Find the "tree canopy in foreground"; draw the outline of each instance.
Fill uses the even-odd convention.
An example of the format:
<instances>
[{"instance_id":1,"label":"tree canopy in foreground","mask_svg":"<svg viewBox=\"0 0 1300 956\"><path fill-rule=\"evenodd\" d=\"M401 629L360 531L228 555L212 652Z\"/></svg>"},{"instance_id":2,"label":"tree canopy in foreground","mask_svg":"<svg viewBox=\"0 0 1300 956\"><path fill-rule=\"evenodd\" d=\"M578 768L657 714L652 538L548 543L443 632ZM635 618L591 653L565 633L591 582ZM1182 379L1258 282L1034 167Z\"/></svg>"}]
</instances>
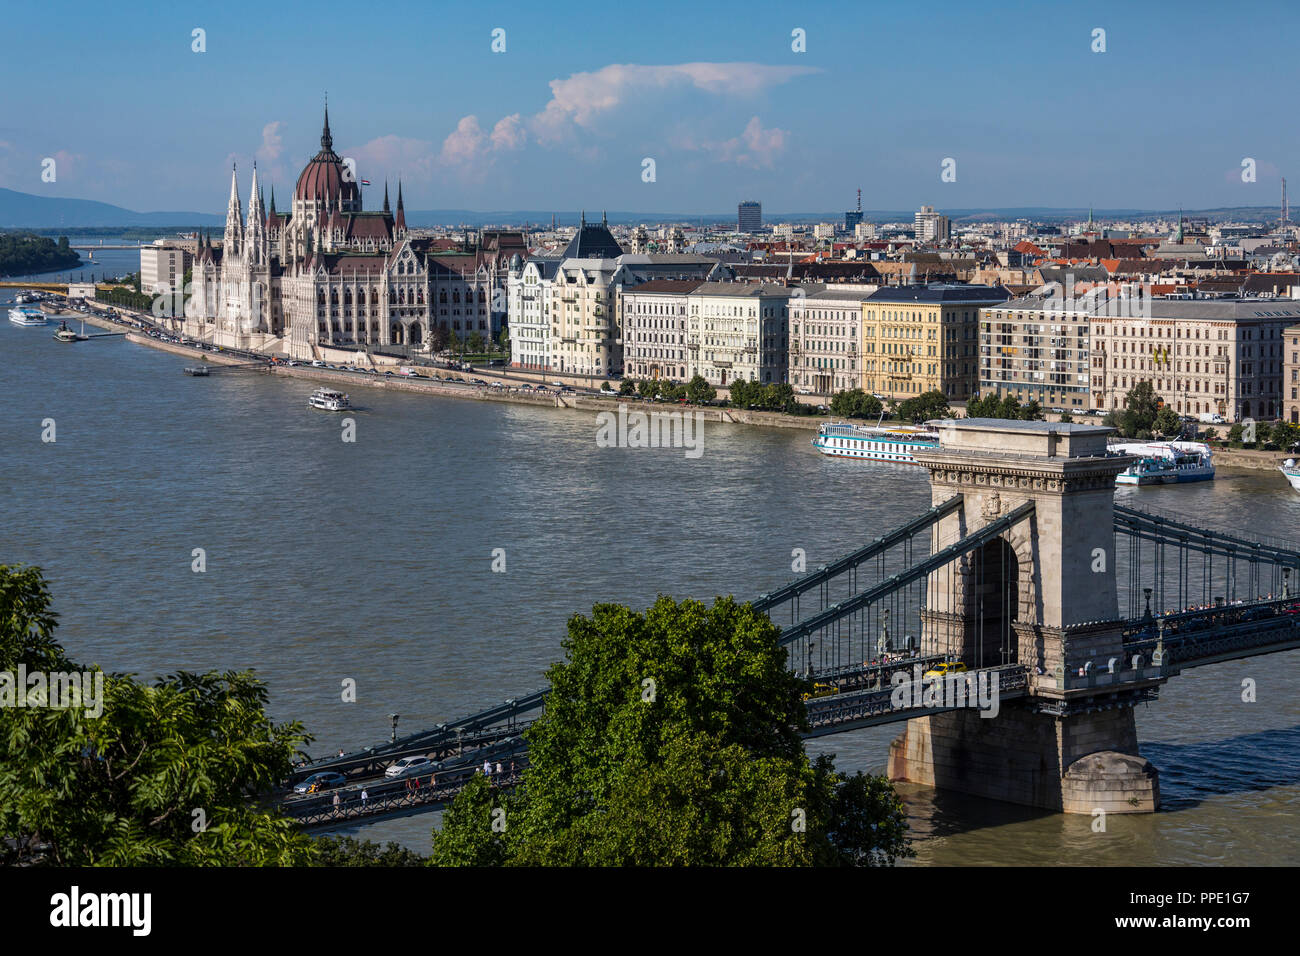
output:
<instances>
[{"instance_id":1,"label":"tree canopy in foreground","mask_svg":"<svg viewBox=\"0 0 1300 956\"><path fill-rule=\"evenodd\" d=\"M778 629L767 616L725 597L711 605L662 597L643 614L615 604L596 605L590 617L574 615L564 644L567 660L550 668L551 693L543 716L527 731L531 761L514 793L496 792L482 776L448 808L441 831L434 830L432 863L444 865L876 865L910 854L902 805L887 779L835 773L829 757L810 762L798 733L807 726L802 698L807 685L788 671Z\"/></svg>"}]
</instances>

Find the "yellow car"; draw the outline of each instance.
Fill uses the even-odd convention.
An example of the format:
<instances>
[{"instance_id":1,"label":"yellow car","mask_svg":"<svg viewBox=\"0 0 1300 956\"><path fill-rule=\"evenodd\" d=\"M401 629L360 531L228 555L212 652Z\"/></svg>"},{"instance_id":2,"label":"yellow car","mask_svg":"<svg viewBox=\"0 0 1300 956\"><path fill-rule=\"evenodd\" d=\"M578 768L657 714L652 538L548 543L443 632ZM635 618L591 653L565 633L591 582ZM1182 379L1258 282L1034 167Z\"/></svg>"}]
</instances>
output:
<instances>
[{"instance_id":1,"label":"yellow car","mask_svg":"<svg viewBox=\"0 0 1300 956\"><path fill-rule=\"evenodd\" d=\"M958 661L956 662L944 662L929 670L924 673L923 677L927 678L942 677L951 674L965 672L969 669L964 663Z\"/></svg>"},{"instance_id":2,"label":"yellow car","mask_svg":"<svg viewBox=\"0 0 1300 956\"><path fill-rule=\"evenodd\" d=\"M835 695L839 693L839 688L834 685L816 682L811 692L806 692L801 696L804 701L814 698L821 698Z\"/></svg>"}]
</instances>

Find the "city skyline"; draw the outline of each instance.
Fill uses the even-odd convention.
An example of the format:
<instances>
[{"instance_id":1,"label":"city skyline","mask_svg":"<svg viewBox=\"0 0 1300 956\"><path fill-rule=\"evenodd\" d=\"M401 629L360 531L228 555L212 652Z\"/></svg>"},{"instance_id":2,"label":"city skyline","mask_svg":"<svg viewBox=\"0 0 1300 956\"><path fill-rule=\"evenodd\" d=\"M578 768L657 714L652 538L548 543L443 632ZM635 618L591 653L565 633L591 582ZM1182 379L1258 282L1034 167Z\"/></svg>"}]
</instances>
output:
<instances>
[{"instance_id":1,"label":"city skyline","mask_svg":"<svg viewBox=\"0 0 1300 956\"><path fill-rule=\"evenodd\" d=\"M619 18L573 20L525 8L483 12L396 5L388 22L358 17L345 6L318 5L332 16L310 17L237 5L195 14L170 11L130 25L107 18L102 8L71 3L67 20L27 9L12 12L13 31L79 62L78 74L19 72L0 115L0 186L28 194L109 202L139 211L221 212L232 162L285 193L313 149L327 92L339 150L377 190L402 178L409 209L534 210L543 194L557 207L716 214L756 197L770 213L852 209L858 187L866 209L1055 207L1165 209L1274 205L1297 134L1270 119L1265 92L1284 86L1286 24L1298 18L1283 6L1260 12L1280 27L1262 35L1250 22L1221 22L1212 39L1193 33L1196 5L1136 11L1105 3L1083 12L1052 10L972 11L944 4L922 30L900 9L791 11L771 4L704 10L668 2L631 29ZM1243 181L1241 163L1254 160L1254 181ZM943 161L952 159L955 181L942 181ZM376 49L374 71L355 51ZM123 70L120 63L138 60L155 68ZM41 179L52 158L55 181ZM1198 91L1189 114L1188 84Z\"/></svg>"}]
</instances>

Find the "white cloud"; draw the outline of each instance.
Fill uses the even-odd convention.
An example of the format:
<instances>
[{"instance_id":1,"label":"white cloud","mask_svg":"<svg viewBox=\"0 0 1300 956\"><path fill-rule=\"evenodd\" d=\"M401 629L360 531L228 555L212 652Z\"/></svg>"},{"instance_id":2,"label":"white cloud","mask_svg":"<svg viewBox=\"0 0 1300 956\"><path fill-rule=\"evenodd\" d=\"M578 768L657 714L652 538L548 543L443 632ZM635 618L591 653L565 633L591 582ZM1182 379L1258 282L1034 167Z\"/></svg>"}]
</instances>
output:
<instances>
[{"instance_id":1,"label":"white cloud","mask_svg":"<svg viewBox=\"0 0 1300 956\"><path fill-rule=\"evenodd\" d=\"M475 162L486 138L475 115L469 115L461 118L454 132L448 135L442 146L441 159L445 165L468 165Z\"/></svg>"},{"instance_id":2,"label":"white cloud","mask_svg":"<svg viewBox=\"0 0 1300 956\"><path fill-rule=\"evenodd\" d=\"M686 135L677 137L673 144L683 150L709 153L720 160L744 166L770 168L778 154L785 148L789 131L778 128L764 128L758 117L753 116L740 135L720 142L698 141Z\"/></svg>"},{"instance_id":3,"label":"white cloud","mask_svg":"<svg viewBox=\"0 0 1300 956\"><path fill-rule=\"evenodd\" d=\"M576 73L550 82L551 98L541 111L525 119L518 112L500 119L489 134L485 134L476 115L464 116L443 144L441 157L443 164L471 168L490 160L498 152L522 148L530 132L539 143L548 147L571 139L576 130L592 130L603 116L627 104L633 97L683 90L693 90L724 97L749 97L804 75L821 72L817 67L775 66L744 62L720 63L696 62L671 65L612 64L593 71ZM736 140L701 147L742 163L767 166L785 144L786 131L775 129L763 130L756 117Z\"/></svg>"},{"instance_id":4,"label":"white cloud","mask_svg":"<svg viewBox=\"0 0 1300 956\"><path fill-rule=\"evenodd\" d=\"M280 130L283 125L283 121L274 121L265 125L262 132L262 143L256 153L257 157L267 162L273 162L278 159L283 151L282 136Z\"/></svg>"}]
</instances>

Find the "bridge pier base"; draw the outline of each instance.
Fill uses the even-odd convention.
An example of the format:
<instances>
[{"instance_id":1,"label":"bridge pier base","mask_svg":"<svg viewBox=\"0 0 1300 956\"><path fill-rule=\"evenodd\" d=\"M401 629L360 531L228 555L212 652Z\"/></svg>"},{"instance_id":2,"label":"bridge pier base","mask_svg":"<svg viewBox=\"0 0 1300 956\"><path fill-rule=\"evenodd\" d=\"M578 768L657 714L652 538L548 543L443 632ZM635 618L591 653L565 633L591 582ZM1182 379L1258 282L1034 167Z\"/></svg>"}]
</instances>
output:
<instances>
[{"instance_id":1,"label":"bridge pier base","mask_svg":"<svg viewBox=\"0 0 1300 956\"><path fill-rule=\"evenodd\" d=\"M904 733L891 744L888 767L889 778L1003 801L1069 813L1151 813L1159 807L1158 770L1139 754L1132 708L1120 708L1059 718L1014 705L1003 707L997 718L983 718L974 710L960 710L909 720Z\"/></svg>"}]
</instances>

